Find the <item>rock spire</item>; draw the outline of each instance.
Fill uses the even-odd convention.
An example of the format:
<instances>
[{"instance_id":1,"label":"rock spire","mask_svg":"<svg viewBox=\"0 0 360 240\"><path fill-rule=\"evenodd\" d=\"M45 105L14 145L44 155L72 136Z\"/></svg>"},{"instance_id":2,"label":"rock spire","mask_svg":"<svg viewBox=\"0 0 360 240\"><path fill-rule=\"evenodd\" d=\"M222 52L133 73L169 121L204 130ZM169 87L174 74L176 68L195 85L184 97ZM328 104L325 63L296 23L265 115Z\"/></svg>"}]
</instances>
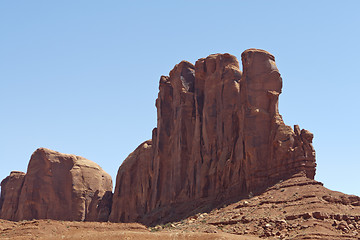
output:
<instances>
[{"instance_id":1,"label":"rock spire","mask_svg":"<svg viewBox=\"0 0 360 240\"><path fill-rule=\"evenodd\" d=\"M194 65L185 61L176 65L169 75L160 77L158 97L156 103L158 121L151 140L146 141L130 154L120 167L117 176L110 221L119 222L141 222L149 225L177 220L200 211L205 211L222 204L238 200L261 191L267 187L296 173L301 172L313 180L315 173L315 152L312 146L313 135L307 130L302 130L296 125L292 128L284 123L278 109L278 102L282 87L282 79L276 65L274 56L264 50L248 49L241 54L243 72L240 71L238 59L230 54L214 54L198 60Z\"/></svg>"}]
</instances>

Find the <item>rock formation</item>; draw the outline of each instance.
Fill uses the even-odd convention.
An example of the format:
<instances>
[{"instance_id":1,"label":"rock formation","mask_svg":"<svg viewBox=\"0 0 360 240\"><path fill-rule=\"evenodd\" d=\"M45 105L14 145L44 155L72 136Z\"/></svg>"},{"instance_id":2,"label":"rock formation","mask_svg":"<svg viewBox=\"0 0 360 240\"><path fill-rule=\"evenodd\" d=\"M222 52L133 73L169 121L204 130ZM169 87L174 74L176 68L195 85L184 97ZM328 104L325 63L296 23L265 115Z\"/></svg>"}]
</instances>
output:
<instances>
[{"instance_id":1,"label":"rock formation","mask_svg":"<svg viewBox=\"0 0 360 240\"><path fill-rule=\"evenodd\" d=\"M26 175L20 172L13 172L1 182L1 195L2 203L0 206L1 214L1 218L11 220L46 219L88 221L106 221L110 212L111 207L112 181L110 176L95 163L79 156L64 154L44 148L39 148L32 155L29 163Z\"/></svg>"},{"instance_id":2,"label":"rock formation","mask_svg":"<svg viewBox=\"0 0 360 240\"><path fill-rule=\"evenodd\" d=\"M287 178L300 171L313 180L315 173L315 153L311 143L313 136L308 130L302 130L296 125L294 129L284 124L278 109L278 99L283 84L273 56L264 50L250 49L242 53L243 74L239 69L239 64L236 58L229 54L215 54L198 60L195 65L184 61L175 66L168 76L162 76L160 80L159 93L156 102L158 120L151 139L141 144L120 166L117 176L110 221L119 222L130 222L134 221L151 224L177 220L190 215L197 211L204 211L227 202L234 202L245 197L259 192L277 181Z\"/></svg>"},{"instance_id":3,"label":"rock formation","mask_svg":"<svg viewBox=\"0 0 360 240\"><path fill-rule=\"evenodd\" d=\"M15 218L15 214L18 207L18 202L21 191L22 186L24 181L25 173L17 171L12 171L9 176L4 179L1 183L1 187L0 210L0 215L2 219L14 220Z\"/></svg>"}]
</instances>

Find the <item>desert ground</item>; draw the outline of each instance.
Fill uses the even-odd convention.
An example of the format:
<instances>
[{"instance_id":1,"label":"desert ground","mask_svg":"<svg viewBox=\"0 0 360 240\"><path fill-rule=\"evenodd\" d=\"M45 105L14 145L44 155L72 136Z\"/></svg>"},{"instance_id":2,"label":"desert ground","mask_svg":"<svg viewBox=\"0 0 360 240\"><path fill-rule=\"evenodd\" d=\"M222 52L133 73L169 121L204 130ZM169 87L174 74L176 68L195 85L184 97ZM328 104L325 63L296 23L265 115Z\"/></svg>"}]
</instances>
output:
<instances>
[{"instance_id":1,"label":"desert ground","mask_svg":"<svg viewBox=\"0 0 360 240\"><path fill-rule=\"evenodd\" d=\"M289 179L280 182L269 188L261 194L213 210L209 212L200 213L177 222L172 222L157 226L149 227L136 223L85 222L46 220L37 220L13 222L0 219L0 239L128 239L254 239L360 239L360 197L345 194L327 189L319 182L307 178L301 175L296 175Z\"/></svg>"}]
</instances>

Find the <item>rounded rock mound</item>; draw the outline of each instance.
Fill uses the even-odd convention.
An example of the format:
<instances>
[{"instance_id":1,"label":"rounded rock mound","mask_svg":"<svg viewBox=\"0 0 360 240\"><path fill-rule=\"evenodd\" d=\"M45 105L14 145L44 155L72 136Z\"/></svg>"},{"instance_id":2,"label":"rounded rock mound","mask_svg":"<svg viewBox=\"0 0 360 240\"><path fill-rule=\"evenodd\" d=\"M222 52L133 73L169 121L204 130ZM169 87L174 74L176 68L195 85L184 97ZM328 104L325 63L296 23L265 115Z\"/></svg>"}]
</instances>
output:
<instances>
[{"instance_id":1,"label":"rounded rock mound","mask_svg":"<svg viewBox=\"0 0 360 240\"><path fill-rule=\"evenodd\" d=\"M1 218L11 220L48 219L78 221L107 221L108 215L110 214L111 206L112 184L112 178L99 165L89 160L82 157L69 154L65 154L44 148L38 148L32 155L28 166L27 173L20 178L15 178L11 175L1 183L2 195ZM19 191L6 191L11 188Z\"/></svg>"}]
</instances>

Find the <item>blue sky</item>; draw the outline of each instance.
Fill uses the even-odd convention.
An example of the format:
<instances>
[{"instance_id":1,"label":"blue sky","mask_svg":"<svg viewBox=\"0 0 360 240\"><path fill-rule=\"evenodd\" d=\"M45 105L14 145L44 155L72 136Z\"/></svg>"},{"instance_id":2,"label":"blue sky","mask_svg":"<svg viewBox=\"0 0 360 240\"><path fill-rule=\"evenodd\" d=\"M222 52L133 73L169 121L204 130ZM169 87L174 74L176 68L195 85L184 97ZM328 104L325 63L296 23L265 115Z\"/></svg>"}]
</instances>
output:
<instances>
[{"instance_id":1,"label":"blue sky","mask_svg":"<svg viewBox=\"0 0 360 240\"><path fill-rule=\"evenodd\" d=\"M32 152L41 146L65 153L80 155L96 162L115 179L118 168L124 159L142 142L151 138L151 131L156 125L155 101L158 91L158 82L161 75L167 75L174 66L182 60L193 62L212 53L230 53L240 58L241 53L248 48L262 48L272 53L283 78L283 92L280 98L280 111L287 126L297 124L315 134L314 145L317 155L317 179L333 190L359 195L358 176L360 168L359 141L359 111L360 21L360 1L256 1L216 1L212 0L154 1L44 1L14 1L0 1L0 107L1 111L0 130L0 179L4 178L13 170L25 171Z\"/></svg>"}]
</instances>

